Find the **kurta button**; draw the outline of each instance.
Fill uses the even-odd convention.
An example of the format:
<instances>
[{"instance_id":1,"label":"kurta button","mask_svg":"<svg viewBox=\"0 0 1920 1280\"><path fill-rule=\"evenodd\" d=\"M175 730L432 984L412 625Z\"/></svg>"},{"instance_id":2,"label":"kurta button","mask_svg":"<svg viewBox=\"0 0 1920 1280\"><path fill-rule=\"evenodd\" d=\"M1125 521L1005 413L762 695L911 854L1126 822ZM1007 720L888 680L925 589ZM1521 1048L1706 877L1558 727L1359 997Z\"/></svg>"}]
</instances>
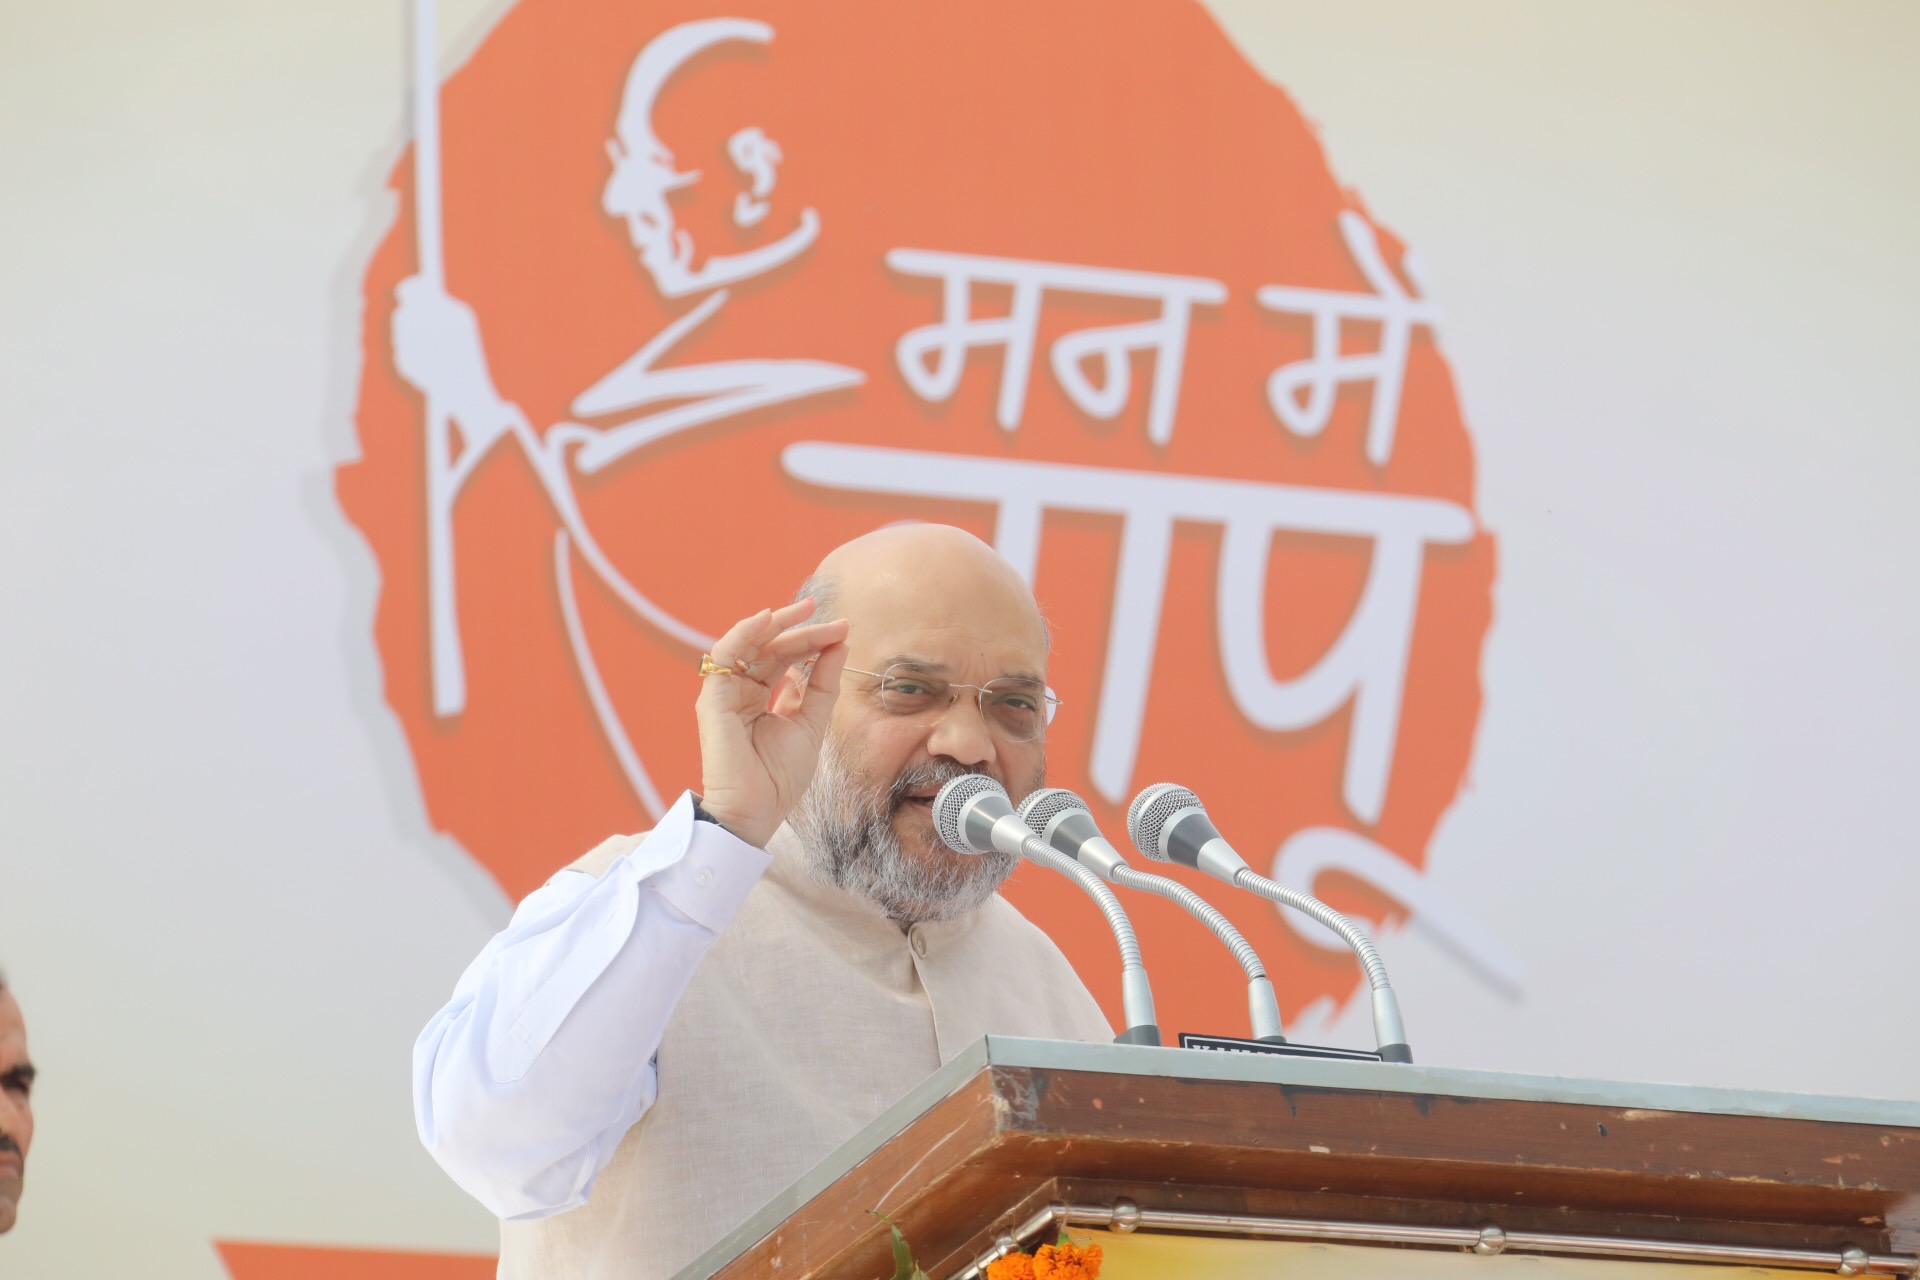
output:
<instances>
[{"instance_id":1,"label":"kurta button","mask_svg":"<svg viewBox=\"0 0 1920 1280\"><path fill-rule=\"evenodd\" d=\"M695 882L701 887L706 887L710 886L713 880L713 872L711 868L702 868L695 874Z\"/></svg>"},{"instance_id":2,"label":"kurta button","mask_svg":"<svg viewBox=\"0 0 1920 1280\"><path fill-rule=\"evenodd\" d=\"M917 955L923 958L928 954L928 945L923 931L917 925L910 928L910 940L912 948Z\"/></svg>"}]
</instances>

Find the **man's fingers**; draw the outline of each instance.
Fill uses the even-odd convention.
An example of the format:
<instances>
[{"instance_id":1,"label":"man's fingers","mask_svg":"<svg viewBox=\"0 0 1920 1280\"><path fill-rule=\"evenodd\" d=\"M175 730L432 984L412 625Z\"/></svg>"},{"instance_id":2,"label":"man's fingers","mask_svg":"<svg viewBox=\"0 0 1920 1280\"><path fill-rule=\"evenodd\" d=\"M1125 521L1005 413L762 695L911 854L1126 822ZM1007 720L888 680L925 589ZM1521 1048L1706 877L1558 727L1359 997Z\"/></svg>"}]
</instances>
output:
<instances>
[{"instance_id":1,"label":"man's fingers","mask_svg":"<svg viewBox=\"0 0 1920 1280\"><path fill-rule=\"evenodd\" d=\"M809 597L771 611L775 630L784 630L812 615L816 607L814 600Z\"/></svg>"},{"instance_id":2,"label":"man's fingers","mask_svg":"<svg viewBox=\"0 0 1920 1280\"><path fill-rule=\"evenodd\" d=\"M833 645L843 648L848 629L844 620L792 628L761 647L759 659L753 663L748 678L766 688L775 703L779 698L782 679L795 667L804 663L810 674L821 653Z\"/></svg>"},{"instance_id":3,"label":"man's fingers","mask_svg":"<svg viewBox=\"0 0 1920 1280\"><path fill-rule=\"evenodd\" d=\"M749 670L737 675L710 675L703 680L702 703L742 718L749 724L768 712L779 682L793 665L834 649L843 650L849 625L843 620L804 625L804 619L815 611L814 601L807 599L776 609L766 609L733 625L715 644L710 655L722 667L742 662ZM832 669L832 689L837 691L839 672L845 661L843 652ZM800 718L806 718L804 697ZM830 710L832 698L830 693L825 702Z\"/></svg>"},{"instance_id":4,"label":"man's fingers","mask_svg":"<svg viewBox=\"0 0 1920 1280\"><path fill-rule=\"evenodd\" d=\"M795 626L813 613L816 604L809 598L782 607L765 609L735 624L715 644L711 653L716 662L752 661L769 645L790 631L804 634L812 629ZM843 624L826 623L819 626L829 627ZM783 648L780 652L786 653L794 650Z\"/></svg>"},{"instance_id":5,"label":"man's fingers","mask_svg":"<svg viewBox=\"0 0 1920 1280\"><path fill-rule=\"evenodd\" d=\"M843 643L834 643L823 649L811 670L800 707L793 718L807 727L818 740L825 737L833 707L839 694L842 674L847 660L847 646Z\"/></svg>"},{"instance_id":6,"label":"man's fingers","mask_svg":"<svg viewBox=\"0 0 1920 1280\"><path fill-rule=\"evenodd\" d=\"M767 702L767 689L737 675L711 674L703 677L699 703L730 713L742 714L750 720L764 712ZM713 661L724 668L742 660L750 663L758 653L761 639L773 634L769 629L775 610L763 609L758 613L739 621L716 641L710 654Z\"/></svg>"},{"instance_id":7,"label":"man's fingers","mask_svg":"<svg viewBox=\"0 0 1920 1280\"><path fill-rule=\"evenodd\" d=\"M733 626L714 646L710 656L722 667L742 663L746 669L734 675L712 675L705 678L705 685L718 687L702 693L712 704L755 718L767 709L767 699L790 666L844 640L848 629L845 620L779 629L784 616L812 612L811 600L777 610L768 609Z\"/></svg>"},{"instance_id":8,"label":"man's fingers","mask_svg":"<svg viewBox=\"0 0 1920 1280\"><path fill-rule=\"evenodd\" d=\"M763 659L748 678L766 689L769 699L769 711L772 702L778 699L782 680L795 663L793 659Z\"/></svg>"},{"instance_id":9,"label":"man's fingers","mask_svg":"<svg viewBox=\"0 0 1920 1280\"><path fill-rule=\"evenodd\" d=\"M847 622L842 620L796 627L785 631L760 646L760 654L764 657L794 659L823 650L828 646L842 642L847 636Z\"/></svg>"},{"instance_id":10,"label":"man's fingers","mask_svg":"<svg viewBox=\"0 0 1920 1280\"><path fill-rule=\"evenodd\" d=\"M770 699L770 689L755 679L738 675L715 675L704 677L696 705L729 716L737 716L749 723L766 713Z\"/></svg>"},{"instance_id":11,"label":"man's fingers","mask_svg":"<svg viewBox=\"0 0 1920 1280\"><path fill-rule=\"evenodd\" d=\"M714 661L725 665L741 659L751 660L763 641L777 633L777 629L770 629L770 621L774 613L772 609L764 609L759 612L738 622L719 638L710 653Z\"/></svg>"}]
</instances>

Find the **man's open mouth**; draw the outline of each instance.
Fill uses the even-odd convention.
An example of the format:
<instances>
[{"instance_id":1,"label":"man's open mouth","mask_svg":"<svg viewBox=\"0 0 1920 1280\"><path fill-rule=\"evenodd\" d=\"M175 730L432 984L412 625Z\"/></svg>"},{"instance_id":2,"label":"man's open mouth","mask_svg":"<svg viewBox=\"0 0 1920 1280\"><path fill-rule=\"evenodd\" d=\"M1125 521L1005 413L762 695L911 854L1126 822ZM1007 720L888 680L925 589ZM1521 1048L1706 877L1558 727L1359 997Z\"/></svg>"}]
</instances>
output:
<instances>
[{"instance_id":1,"label":"man's open mouth","mask_svg":"<svg viewBox=\"0 0 1920 1280\"><path fill-rule=\"evenodd\" d=\"M900 795L895 808L902 809L914 807L924 810L929 810L940 791L946 779L934 780L909 787Z\"/></svg>"}]
</instances>

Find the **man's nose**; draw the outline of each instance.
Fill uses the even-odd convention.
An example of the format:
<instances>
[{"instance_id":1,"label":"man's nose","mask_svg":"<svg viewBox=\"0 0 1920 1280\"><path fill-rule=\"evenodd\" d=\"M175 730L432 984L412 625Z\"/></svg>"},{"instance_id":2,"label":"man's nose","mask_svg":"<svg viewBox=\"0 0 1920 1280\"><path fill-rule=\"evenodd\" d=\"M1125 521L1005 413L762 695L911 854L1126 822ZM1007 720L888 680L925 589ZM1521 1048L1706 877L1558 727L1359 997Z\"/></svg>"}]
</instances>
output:
<instances>
[{"instance_id":1,"label":"man's nose","mask_svg":"<svg viewBox=\"0 0 1920 1280\"><path fill-rule=\"evenodd\" d=\"M11 1140L16 1148L24 1141L25 1120L20 1108L13 1097L0 1089L0 1136Z\"/></svg>"},{"instance_id":2,"label":"man's nose","mask_svg":"<svg viewBox=\"0 0 1920 1280\"><path fill-rule=\"evenodd\" d=\"M966 767L990 763L995 759L995 743L982 714L978 699L969 690L959 693L932 726L927 746L930 755L947 757Z\"/></svg>"}]
</instances>

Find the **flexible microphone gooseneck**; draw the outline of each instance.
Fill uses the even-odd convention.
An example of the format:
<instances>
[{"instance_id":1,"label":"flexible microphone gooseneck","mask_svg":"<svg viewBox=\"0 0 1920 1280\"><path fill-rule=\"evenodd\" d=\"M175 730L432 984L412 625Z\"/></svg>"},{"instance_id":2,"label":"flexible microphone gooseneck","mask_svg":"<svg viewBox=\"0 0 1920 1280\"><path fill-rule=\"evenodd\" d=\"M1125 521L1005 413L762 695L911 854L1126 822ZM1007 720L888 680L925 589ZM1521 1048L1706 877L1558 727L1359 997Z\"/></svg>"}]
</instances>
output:
<instances>
[{"instance_id":1,"label":"flexible microphone gooseneck","mask_svg":"<svg viewBox=\"0 0 1920 1280\"><path fill-rule=\"evenodd\" d=\"M1151 990L1132 925L1116 896L1099 878L1075 860L1055 851L1026 828L999 782L985 775L969 774L944 783L934 800L932 812L937 835L946 846L960 853L976 855L991 849L1026 858L1069 876L1095 899L1115 936L1122 956L1122 998L1127 1027L1114 1042L1155 1045L1161 1044Z\"/></svg>"},{"instance_id":2,"label":"flexible microphone gooseneck","mask_svg":"<svg viewBox=\"0 0 1920 1280\"><path fill-rule=\"evenodd\" d=\"M1384 1062L1412 1062L1412 1058L1396 998L1379 955L1361 931L1339 913L1312 896L1288 888L1254 872L1220 835L1195 792L1173 783L1159 783L1140 791L1129 808L1127 823L1132 842L1147 858L1180 863L1309 915L1338 934L1359 957L1370 984L1372 1013L1378 1053Z\"/></svg>"},{"instance_id":3,"label":"flexible microphone gooseneck","mask_svg":"<svg viewBox=\"0 0 1920 1280\"><path fill-rule=\"evenodd\" d=\"M1272 1043L1285 1043L1276 993L1256 952L1225 916L1188 887L1175 880L1135 870L1102 835L1089 808L1078 795L1064 788L1048 788L1032 792L1019 807L1019 816L1033 832L1055 849L1110 882L1170 899L1198 920L1232 951L1248 979L1248 1006L1253 1038Z\"/></svg>"}]
</instances>

